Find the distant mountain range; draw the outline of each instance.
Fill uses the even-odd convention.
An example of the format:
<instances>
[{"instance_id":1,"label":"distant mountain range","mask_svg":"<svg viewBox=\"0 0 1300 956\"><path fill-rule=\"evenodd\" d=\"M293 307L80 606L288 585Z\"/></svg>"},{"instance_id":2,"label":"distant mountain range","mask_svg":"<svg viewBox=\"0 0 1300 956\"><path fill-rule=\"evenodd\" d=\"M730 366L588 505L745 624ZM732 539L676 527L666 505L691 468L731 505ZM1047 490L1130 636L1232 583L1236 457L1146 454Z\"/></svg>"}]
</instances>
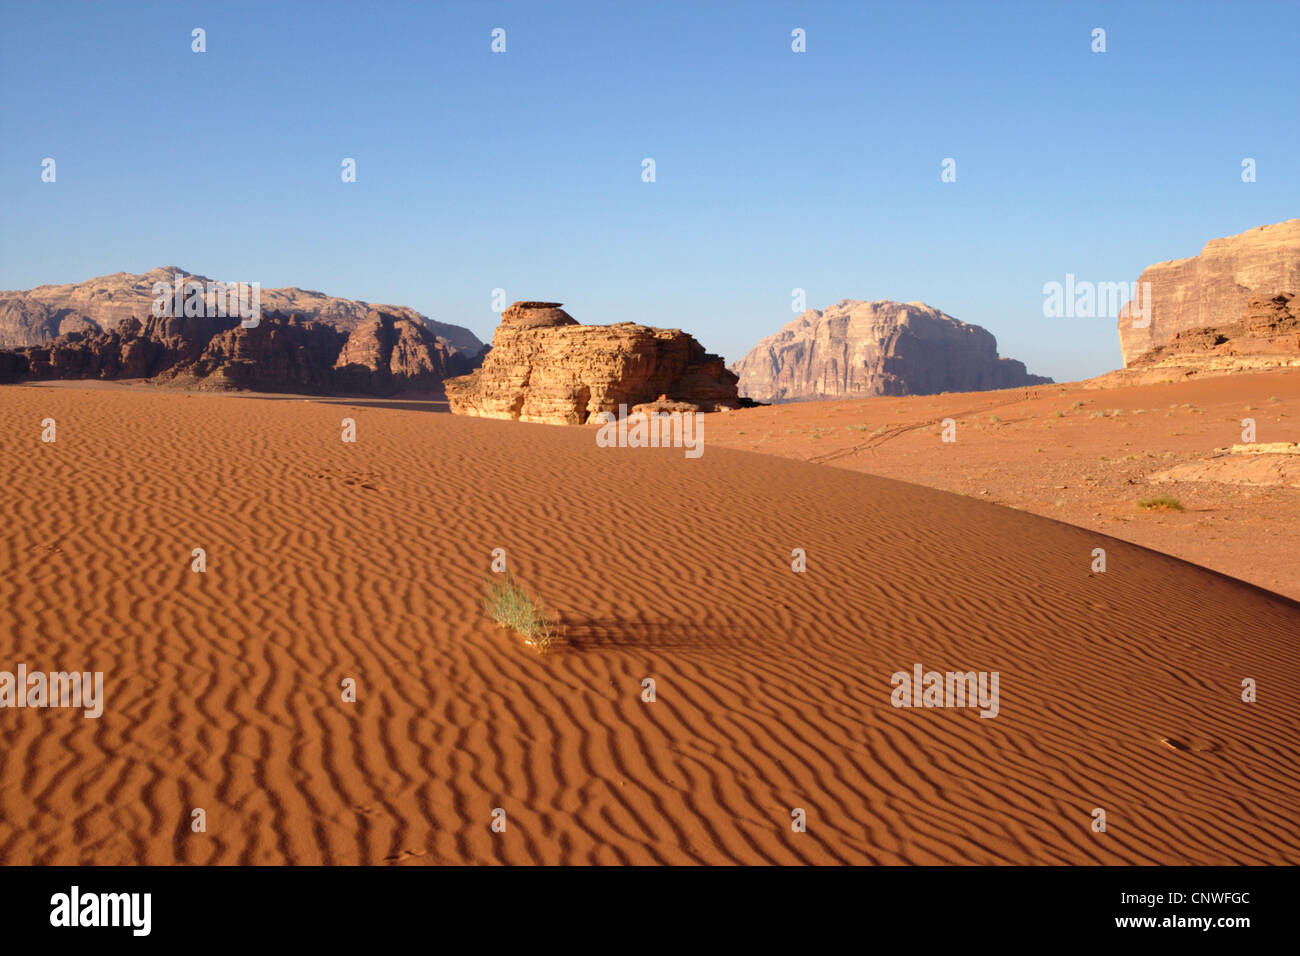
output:
<instances>
[{"instance_id":1,"label":"distant mountain range","mask_svg":"<svg viewBox=\"0 0 1300 956\"><path fill-rule=\"evenodd\" d=\"M163 266L140 275L122 272L64 285L42 285L26 291L0 291L0 348L11 349L48 344L64 332L111 332L126 319L134 317L144 323L150 318L155 298L155 283L172 284L177 274L208 286L210 278L177 267ZM406 306L381 305L329 296L319 292L292 287L259 290L262 311L294 315L328 325L349 334L374 310L424 326L453 350L475 357L484 345L469 329L429 319Z\"/></svg>"}]
</instances>

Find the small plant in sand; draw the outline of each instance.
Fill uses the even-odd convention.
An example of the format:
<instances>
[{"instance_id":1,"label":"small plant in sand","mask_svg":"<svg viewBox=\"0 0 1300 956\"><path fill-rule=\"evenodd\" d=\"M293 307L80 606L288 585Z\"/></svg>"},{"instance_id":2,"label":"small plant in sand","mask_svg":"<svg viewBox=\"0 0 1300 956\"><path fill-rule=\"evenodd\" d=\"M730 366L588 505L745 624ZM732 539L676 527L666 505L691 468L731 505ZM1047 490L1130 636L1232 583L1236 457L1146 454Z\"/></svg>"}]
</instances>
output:
<instances>
[{"instance_id":1,"label":"small plant in sand","mask_svg":"<svg viewBox=\"0 0 1300 956\"><path fill-rule=\"evenodd\" d=\"M1177 499L1168 495L1155 496L1137 500L1137 506L1144 510L1184 511L1184 505Z\"/></svg>"},{"instance_id":2,"label":"small plant in sand","mask_svg":"<svg viewBox=\"0 0 1300 956\"><path fill-rule=\"evenodd\" d=\"M507 574L502 574L499 580L485 580L484 610L499 626L511 629L522 635L529 644L541 648L549 647L558 637L559 627L556 615L547 609L541 600Z\"/></svg>"}]
</instances>

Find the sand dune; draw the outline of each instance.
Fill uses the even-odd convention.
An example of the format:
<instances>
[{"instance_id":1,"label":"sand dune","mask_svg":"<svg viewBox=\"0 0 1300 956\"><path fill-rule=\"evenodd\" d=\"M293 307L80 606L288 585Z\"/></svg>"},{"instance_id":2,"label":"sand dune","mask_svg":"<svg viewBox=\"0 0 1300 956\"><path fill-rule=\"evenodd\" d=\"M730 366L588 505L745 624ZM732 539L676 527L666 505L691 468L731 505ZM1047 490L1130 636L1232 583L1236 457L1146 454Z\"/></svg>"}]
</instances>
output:
<instances>
[{"instance_id":1,"label":"sand dune","mask_svg":"<svg viewBox=\"0 0 1300 956\"><path fill-rule=\"evenodd\" d=\"M6 483L0 539L0 669L103 670L107 702L99 720L68 710L0 709L0 863L1300 863L1300 654L1300 605L1215 573L1081 528L945 492L836 468L715 447L691 461L678 449L597 449L591 430L312 402L67 388L0 388L0 458ZM486 620L478 601L494 547L506 547L512 569L564 614L569 646L541 655ZM889 676L920 661L927 669L1000 672L1000 713L991 720L970 709L894 709ZM1108 572L1090 573L1093 548L1107 548ZM1260 682L1257 703L1239 700L1244 677ZM357 419L357 443L339 440L344 415ZM41 444L40 420L57 420L57 442ZM807 810L807 833L791 832L791 809ZM807 549L808 572L791 572L794 547ZM190 832L191 809L206 810L207 832ZM196 547L207 549L207 573L189 570ZM358 702L341 701L343 679L357 680ZM645 677L656 680L657 702L640 700ZM1107 811L1106 833L1089 828L1096 807ZM506 810L506 832L491 831L493 809Z\"/></svg>"},{"instance_id":2,"label":"sand dune","mask_svg":"<svg viewBox=\"0 0 1300 956\"><path fill-rule=\"evenodd\" d=\"M1205 480L1157 481L1163 473L1186 474L1216 450L1242 442L1244 419L1254 420L1260 444L1300 440L1300 370L1282 371L1100 389L1078 383L999 391L788 404L706 417L711 445L751 450L895 478L997 502L1104 533L1199 564L1300 601L1300 561L1286 558L1300 552L1300 509L1295 488L1283 484L1250 486ZM1184 512L1142 512L1136 500L1156 494L1171 494L1186 505ZM941 420L956 421L955 443L941 442Z\"/></svg>"}]
</instances>

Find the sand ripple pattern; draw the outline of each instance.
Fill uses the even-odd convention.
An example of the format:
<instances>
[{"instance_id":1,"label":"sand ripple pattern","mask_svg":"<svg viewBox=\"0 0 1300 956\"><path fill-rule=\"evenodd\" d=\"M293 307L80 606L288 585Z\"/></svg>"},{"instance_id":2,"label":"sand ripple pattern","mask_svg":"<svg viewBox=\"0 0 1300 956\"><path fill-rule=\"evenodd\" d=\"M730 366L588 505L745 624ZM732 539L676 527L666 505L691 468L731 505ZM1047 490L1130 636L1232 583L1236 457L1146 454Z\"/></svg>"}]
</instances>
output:
<instances>
[{"instance_id":1,"label":"sand ripple pattern","mask_svg":"<svg viewBox=\"0 0 1300 956\"><path fill-rule=\"evenodd\" d=\"M66 710L0 709L0 862L64 864L797 863L1300 863L1300 606L1203 569L1071 526L950 494L843 470L712 448L694 462L675 450L597 449L590 431L292 400L10 387L0 389L0 459L7 488L0 505L0 669L103 670L108 701L99 721ZM570 645L542 657L487 621L478 603L492 548L506 547L513 571L563 613ZM893 709L889 676L920 661L927 669L999 671L1002 713L989 721L973 710ZM1107 548L1108 572L1090 573L1092 548ZM339 440L344 415L357 419L357 444ZM1240 702L1242 678L1258 680L1259 701ZM792 548L807 549L808 573L791 572ZM39 442L44 417L57 419L57 443ZM194 547L207 549L207 573L189 570ZM190 831L192 808L206 810L207 832ZM792 809L807 811L807 833L791 831ZM1095 807L1107 810L1107 833L1090 830ZM657 702L641 702L643 678L656 680ZM357 681L358 702L342 702L343 679ZM491 831L494 808L506 810L507 832Z\"/></svg>"}]
</instances>

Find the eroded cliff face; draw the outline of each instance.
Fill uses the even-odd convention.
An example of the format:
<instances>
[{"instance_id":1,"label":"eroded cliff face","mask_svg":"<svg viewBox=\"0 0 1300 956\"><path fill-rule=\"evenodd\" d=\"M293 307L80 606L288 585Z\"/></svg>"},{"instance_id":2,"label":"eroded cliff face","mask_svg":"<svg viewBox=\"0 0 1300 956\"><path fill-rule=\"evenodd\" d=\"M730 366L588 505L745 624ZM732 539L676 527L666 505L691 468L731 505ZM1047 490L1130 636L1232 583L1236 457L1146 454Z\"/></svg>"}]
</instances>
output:
<instances>
[{"instance_id":1,"label":"eroded cliff face","mask_svg":"<svg viewBox=\"0 0 1300 956\"><path fill-rule=\"evenodd\" d=\"M335 389L376 395L405 391L442 392L442 382L450 376L462 374L472 367L471 360L453 349L420 322L372 310L367 319L352 331L334 363Z\"/></svg>"},{"instance_id":2,"label":"eroded cliff face","mask_svg":"<svg viewBox=\"0 0 1300 956\"><path fill-rule=\"evenodd\" d=\"M1186 380L1192 378L1300 367L1300 311L1294 293L1284 292L1273 295L1252 295L1237 320L1214 325L1181 330L1166 342L1130 359L1125 367L1094 379L1088 384L1093 387L1112 387Z\"/></svg>"},{"instance_id":3,"label":"eroded cliff face","mask_svg":"<svg viewBox=\"0 0 1300 956\"><path fill-rule=\"evenodd\" d=\"M825 310L808 310L777 333L762 340L751 352L730 367L739 375L741 394L758 401L774 402L983 390L1046 383L1051 379L1028 374L1023 363L998 356L996 339L984 329L961 322L922 303L844 300Z\"/></svg>"},{"instance_id":4,"label":"eroded cliff face","mask_svg":"<svg viewBox=\"0 0 1300 956\"><path fill-rule=\"evenodd\" d=\"M161 267L142 274L118 273L63 285L43 285L28 290L0 292L0 348L12 349L46 344L63 333L114 331L123 322L135 317L143 322L153 315L156 282L174 286L177 274L210 290L213 280L176 267ZM366 302L330 296L320 292L290 287L259 290L260 305L262 312L298 316L350 333L375 310L424 325L435 335L442 337L453 349L472 357L483 345L469 329L428 319L409 307L389 305L373 306ZM217 315L213 294L205 292L205 315Z\"/></svg>"},{"instance_id":5,"label":"eroded cliff face","mask_svg":"<svg viewBox=\"0 0 1300 956\"><path fill-rule=\"evenodd\" d=\"M619 412L619 405L633 406L672 403L677 410L711 411L739 407L735 375L727 370L721 357L707 353L694 338L683 332L626 323L603 326L579 324L555 303L518 301L506 310L481 367L470 375L445 381L451 412L473 416L556 424L585 424L599 411Z\"/></svg>"},{"instance_id":6,"label":"eroded cliff face","mask_svg":"<svg viewBox=\"0 0 1300 956\"><path fill-rule=\"evenodd\" d=\"M1179 332L1231 323L1241 316L1252 298L1300 290L1300 218L1261 227L1233 236L1209 241L1198 256L1148 266L1137 282L1139 291L1149 282L1150 322L1147 327L1134 327L1134 317L1142 312L1143 301L1129 304L1120 314L1118 328L1123 359L1126 366L1145 353L1172 340Z\"/></svg>"},{"instance_id":7,"label":"eroded cliff face","mask_svg":"<svg viewBox=\"0 0 1300 956\"><path fill-rule=\"evenodd\" d=\"M0 353L0 381L60 379L144 379L188 388L243 389L272 392L353 393L375 395L420 392L440 394L443 379L470 369L471 361L451 348L419 321L374 310L349 335L328 324L272 313L263 316L255 328L243 328L238 317L174 317L126 318L110 331L67 333L48 344Z\"/></svg>"}]
</instances>

